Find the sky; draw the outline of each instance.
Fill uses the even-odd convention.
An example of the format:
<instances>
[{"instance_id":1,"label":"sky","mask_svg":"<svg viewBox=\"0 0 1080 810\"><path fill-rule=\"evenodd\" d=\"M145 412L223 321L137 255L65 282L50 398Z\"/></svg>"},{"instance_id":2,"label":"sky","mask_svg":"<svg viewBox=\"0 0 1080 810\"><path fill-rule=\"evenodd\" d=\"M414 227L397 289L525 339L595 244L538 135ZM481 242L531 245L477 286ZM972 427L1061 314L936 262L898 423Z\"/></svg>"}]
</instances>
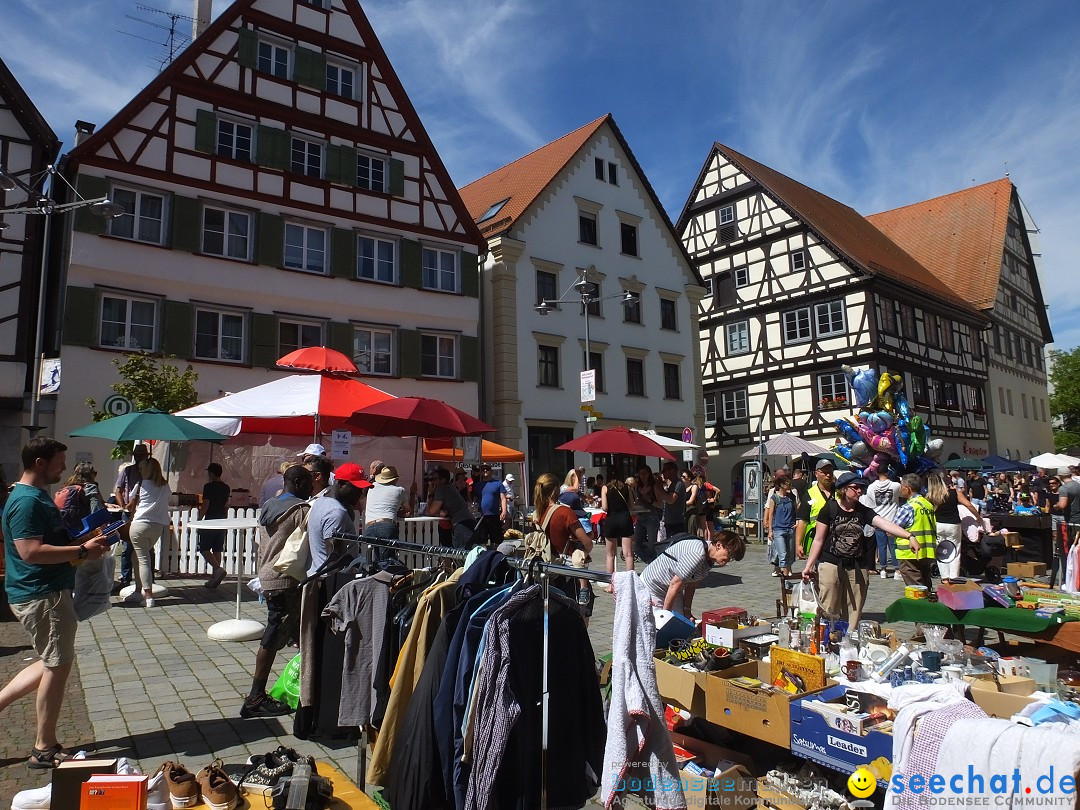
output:
<instances>
[{"instance_id":1,"label":"sky","mask_svg":"<svg viewBox=\"0 0 1080 810\"><path fill-rule=\"evenodd\" d=\"M714 141L719 141L868 215L1001 178L1008 172L1038 232L1033 241L1057 349L1080 346L1080 176L1080 4L1073 0L1026 2L910 0L900 3L877 0L669 0L663 3L629 0L370 0L362 5L455 183L465 184L603 115L611 112L673 221L678 217ZM5 0L0 54L68 148L77 118L101 125L154 76L164 54L169 17L137 6L191 16L192 0ZM190 24L180 19L177 30L190 35ZM215 17L229 1L214 0Z\"/></svg>"}]
</instances>

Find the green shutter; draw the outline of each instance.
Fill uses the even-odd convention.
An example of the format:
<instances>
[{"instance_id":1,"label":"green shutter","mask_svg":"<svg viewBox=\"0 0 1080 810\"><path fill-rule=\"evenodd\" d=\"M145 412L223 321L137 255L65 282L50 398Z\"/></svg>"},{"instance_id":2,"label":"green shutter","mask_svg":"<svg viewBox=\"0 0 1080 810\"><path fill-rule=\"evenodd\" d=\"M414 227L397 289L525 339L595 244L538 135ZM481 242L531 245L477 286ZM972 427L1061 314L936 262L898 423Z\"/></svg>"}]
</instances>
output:
<instances>
[{"instance_id":1,"label":"green shutter","mask_svg":"<svg viewBox=\"0 0 1080 810\"><path fill-rule=\"evenodd\" d=\"M260 166L285 170L289 167L290 145L289 135L287 131L259 124L257 130L256 161Z\"/></svg>"},{"instance_id":2,"label":"green shutter","mask_svg":"<svg viewBox=\"0 0 1080 810\"><path fill-rule=\"evenodd\" d=\"M74 214L73 227L76 231L97 235L101 235L106 232L108 219L96 213L89 206L85 206L76 210ZM79 195L86 200L95 199L108 196L109 190L109 182L106 178L80 174L77 180L77 187Z\"/></svg>"},{"instance_id":3,"label":"green shutter","mask_svg":"<svg viewBox=\"0 0 1080 810\"><path fill-rule=\"evenodd\" d=\"M480 361L478 340L475 336L462 335L459 339L459 348L460 356L459 371L461 379L470 382L479 382L480 376Z\"/></svg>"},{"instance_id":4,"label":"green shutter","mask_svg":"<svg viewBox=\"0 0 1080 810\"><path fill-rule=\"evenodd\" d=\"M332 276L342 278L355 279L357 275L356 233L352 230L337 228L333 228L331 235L330 271Z\"/></svg>"},{"instance_id":5,"label":"green shutter","mask_svg":"<svg viewBox=\"0 0 1080 810\"><path fill-rule=\"evenodd\" d=\"M388 190L390 195L399 197L404 195L404 162L396 159L389 159L389 188Z\"/></svg>"},{"instance_id":6,"label":"green shutter","mask_svg":"<svg viewBox=\"0 0 1080 810\"><path fill-rule=\"evenodd\" d=\"M213 154L216 150L217 132L217 117L213 110L198 109L196 115L195 149L201 152Z\"/></svg>"},{"instance_id":7,"label":"green shutter","mask_svg":"<svg viewBox=\"0 0 1080 810\"><path fill-rule=\"evenodd\" d=\"M164 311L162 335L160 343L162 353L184 359L189 358L193 353L194 317L194 308L191 303L167 300L164 303Z\"/></svg>"},{"instance_id":8,"label":"green shutter","mask_svg":"<svg viewBox=\"0 0 1080 810\"><path fill-rule=\"evenodd\" d=\"M201 207L198 200L177 195L172 195L171 202L169 244L174 249L194 253L199 252L201 245L200 241L201 229Z\"/></svg>"},{"instance_id":9,"label":"green shutter","mask_svg":"<svg viewBox=\"0 0 1080 810\"><path fill-rule=\"evenodd\" d=\"M420 378L420 335L418 331L403 329L398 330L399 353L398 364L400 377Z\"/></svg>"},{"instance_id":10,"label":"green shutter","mask_svg":"<svg viewBox=\"0 0 1080 810\"><path fill-rule=\"evenodd\" d=\"M354 328L352 324L339 322L330 322L328 328L328 332L327 347L338 351L350 358L354 356Z\"/></svg>"},{"instance_id":11,"label":"green shutter","mask_svg":"<svg viewBox=\"0 0 1080 810\"><path fill-rule=\"evenodd\" d=\"M252 313L250 317L251 339L250 362L252 366L274 368L280 355L278 343L278 318L272 314Z\"/></svg>"},{"instance_id":12,"label":"green shutter","mask_svg":"<svg viewBox=\"0 0 1080 810\"><path fill-rule=\"evenodd\" d=\"M479 298L479 277L478 258L477 254L464 251L460 253L461 271L461 291L463 295L475 298Z\"/></svg>"},{"instance_id":13,"label":"green shutter","mask_svg":"<svg viewBox=\"0 0 1080 810\"><path fill-rule=\"evenodd\" d=\"M66 345L85 346L97 345L96 335L99 313L99 293L95 288L71 287L67 288L62 341Z\"/></svg>"},{"instance_id":14,"label":"green shutter","mask_svg":"<svg viewBox=\"0 0 1080 810\"><path fill-rule=\"evenodd\" d=\"M326 58L322 53L297 46L295 50L295 64L293 77L296 82L303 85L321 90L325 90L326 80Z\"/></svg>"},{"instance_id":15,"label":"green shutter","mask_svg":"<svg viewBox=\"0 0 1080 810\"><path fill-rule=\"evenodd\" d=\"M284 221L282 217L264 212L258 212L258 218L256 240L256 264L279 268L284 266Z\"/></svg>"},{"instance_id":16,"label":"green shutter","mask_svg":"<svg viewBox=\"0 0 1080 810\"><path fill-rule=\"evenodd\" d=\"M257 65L258 45L258 36L255 30L247 28L241 28L238 33L239 34L238 47L238 61L241 66L255 69Z\"/></svg>"},{"instance_id":17,"label":"green shutter","mask_svg":"<svg viewBox=\"0 0 1080 810\"><path fill-rule=\"evenodd\" d=\"M325 179L332 182L355 186L357 181L357 167L356 150L348 146L330 145L326 151L326 162Z\"/></svg>"},{"instance_id":18,"label":"green shutter","mask_svg":"<svg viewBox=\"0 0 1080 810\"><path fill-rule=\"evenodd\" d=\"M401 258L401 276L403 286L413 287L418 289L422 288L422 249L420 243L412 240L402 239L400 244Z\"/></svg>"}]
</instances>

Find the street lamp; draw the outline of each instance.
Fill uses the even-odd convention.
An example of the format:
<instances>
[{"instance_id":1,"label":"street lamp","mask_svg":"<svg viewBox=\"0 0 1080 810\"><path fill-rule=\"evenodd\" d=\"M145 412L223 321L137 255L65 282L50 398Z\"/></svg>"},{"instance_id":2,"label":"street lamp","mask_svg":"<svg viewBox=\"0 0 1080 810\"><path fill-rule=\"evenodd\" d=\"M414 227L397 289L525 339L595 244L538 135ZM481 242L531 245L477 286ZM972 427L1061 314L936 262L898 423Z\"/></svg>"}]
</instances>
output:
<instances>
[{"instance_id":1,"label":"street lamp","mask_svg":"<svg viewBox=\"0 0 1080 810\"><path fill-rule=\"evenodd\" d=\"M545 316L560 304L580 303L585 319L585 356L584 361L585 371L591 370L590 332L589 305L605 300L618 299L625 305L633 303L639 299L636 293L628 291L600 297L598 284L588 280L588 276L596 270L594 266L580 270L577 280L557 299L545 299L533 308L541 315ZM592 422L586 416L586 433L591 433ZM567 298L572 292L576 293L577 298Z\"/></svg>"},{"instance_id":2,"label":"street lamp","mask_svg":"<svg viewBox=\"0 0 1080 810\"><path fill-rule=\"evenodd\" d=\"M109 219L123 215L125 211L122 206L114 203L107 197L84 199L78 192L58 171L55 165L51 164L37 176L30 176L27 181L0 165L0 190L7 192L20 190L26 194L26 200L18 205L0 209L0 231L8 227L3 217L8 214L40 215L45 216L35 329L34 370L34 385L31 398L30 424L26 426L32 438L41 428L38 422L41 392L41 379L43 356L45 301L48 271L48 259L53 215L88 208L95 213ZM76 200L66 203L59 203L51 198L57 177L75 194ZM44 190L48 183L48 193Z\"/></svg>"}]
</instances>

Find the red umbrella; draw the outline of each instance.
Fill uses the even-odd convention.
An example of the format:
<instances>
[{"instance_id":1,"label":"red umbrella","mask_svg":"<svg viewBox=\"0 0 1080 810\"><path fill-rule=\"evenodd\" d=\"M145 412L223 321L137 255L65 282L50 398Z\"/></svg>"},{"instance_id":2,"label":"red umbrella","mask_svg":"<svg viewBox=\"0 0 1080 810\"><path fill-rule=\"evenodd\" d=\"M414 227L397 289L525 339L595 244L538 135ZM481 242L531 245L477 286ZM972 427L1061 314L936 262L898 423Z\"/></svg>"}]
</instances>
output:
<instances>
[{"instance_id":1,"label":"red umbrella","mask_svg":"<svg viewBox=\"0 0 1080 810\"><path fill-rule=\"evenodd\" d=\"M441 401L422 397L401 397L373 404L356 411L346 421L346 425L360 432L378 436L413 436L429 438L460 436L474 436L495 431L495 428Z\"/></svg>"},{"instance_id":2,"label":"red umbrella","mask_svg":"<svg viewBox=\"0 0 1080 810\"><path fill-rule=\"evenodd\" d=\"M319 346L312 346L296 350L282 357L277 361L277 365L292 368L312 370L327 373L340 373L353 374L358 373L357 367L349 357L335 350Z\"/></svg>"},{"instance_id":3,"label":"red umbrella","mask_svg":"<svg viewBox=\"0 0 1080 810\"><path fill-rule=\"evenodd\" d=\"M559 446L555 449L594 453L606 453L656 457L675 461L675 457L662 446L647 436L622 426L618 426L581 436Z\"/></svg>"}]
</instances>

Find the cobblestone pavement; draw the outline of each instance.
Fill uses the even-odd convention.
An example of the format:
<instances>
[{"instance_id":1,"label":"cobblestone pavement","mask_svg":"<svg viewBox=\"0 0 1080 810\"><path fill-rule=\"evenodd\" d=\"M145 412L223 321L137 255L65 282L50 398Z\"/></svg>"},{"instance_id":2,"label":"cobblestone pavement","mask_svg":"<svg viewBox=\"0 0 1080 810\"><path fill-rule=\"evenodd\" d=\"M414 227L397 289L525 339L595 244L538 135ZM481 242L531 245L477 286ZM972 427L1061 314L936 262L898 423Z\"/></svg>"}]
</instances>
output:
<instances>
[{"instance_id":1,"label":"cobblestone pavement","mask_svg":"<svg viewBox=\"0 0 1080 810\"><path fill-rule=\"evenodd\" d=\"M78 744L94 753L129 756L150 773L166 758L178 758L194 771L218 757L234 763L284 744L329 761L350 777L356 773L357 749L349 745L327 746L291 737L291 717L242 721L237 714L248 687L258 642L217 642L207 639L206 627L234 615L235 583L231 579L212 592L198 580L165 580L170 592L151 609L116 604L106 613L80 625L77 641L78 665L69 685L60 737L68 745ZM745 560L711 573L695 599L695 612L739 604L758 616L773 616L779 588L761 546L750 546ZM6 809L15 790L46 783L47 778L27 769L24 762L32 743L34 708L29 698L4 712L3 758L0 762L0 808ZM0 624L0 664L5 680L25 663L29 651L19 624ZM597 655L610 651L614 601L597 586L597 601L589 632ZM873 579L865 615L882 621L885 605L902 595L902 582ZM265 621L265 609L247 592L242 607L242 617ZM271 682L290 657L287 650L279 655ZM603 546L594 550L594 567L603 569Z\"/></svg>"}]
</instances>

